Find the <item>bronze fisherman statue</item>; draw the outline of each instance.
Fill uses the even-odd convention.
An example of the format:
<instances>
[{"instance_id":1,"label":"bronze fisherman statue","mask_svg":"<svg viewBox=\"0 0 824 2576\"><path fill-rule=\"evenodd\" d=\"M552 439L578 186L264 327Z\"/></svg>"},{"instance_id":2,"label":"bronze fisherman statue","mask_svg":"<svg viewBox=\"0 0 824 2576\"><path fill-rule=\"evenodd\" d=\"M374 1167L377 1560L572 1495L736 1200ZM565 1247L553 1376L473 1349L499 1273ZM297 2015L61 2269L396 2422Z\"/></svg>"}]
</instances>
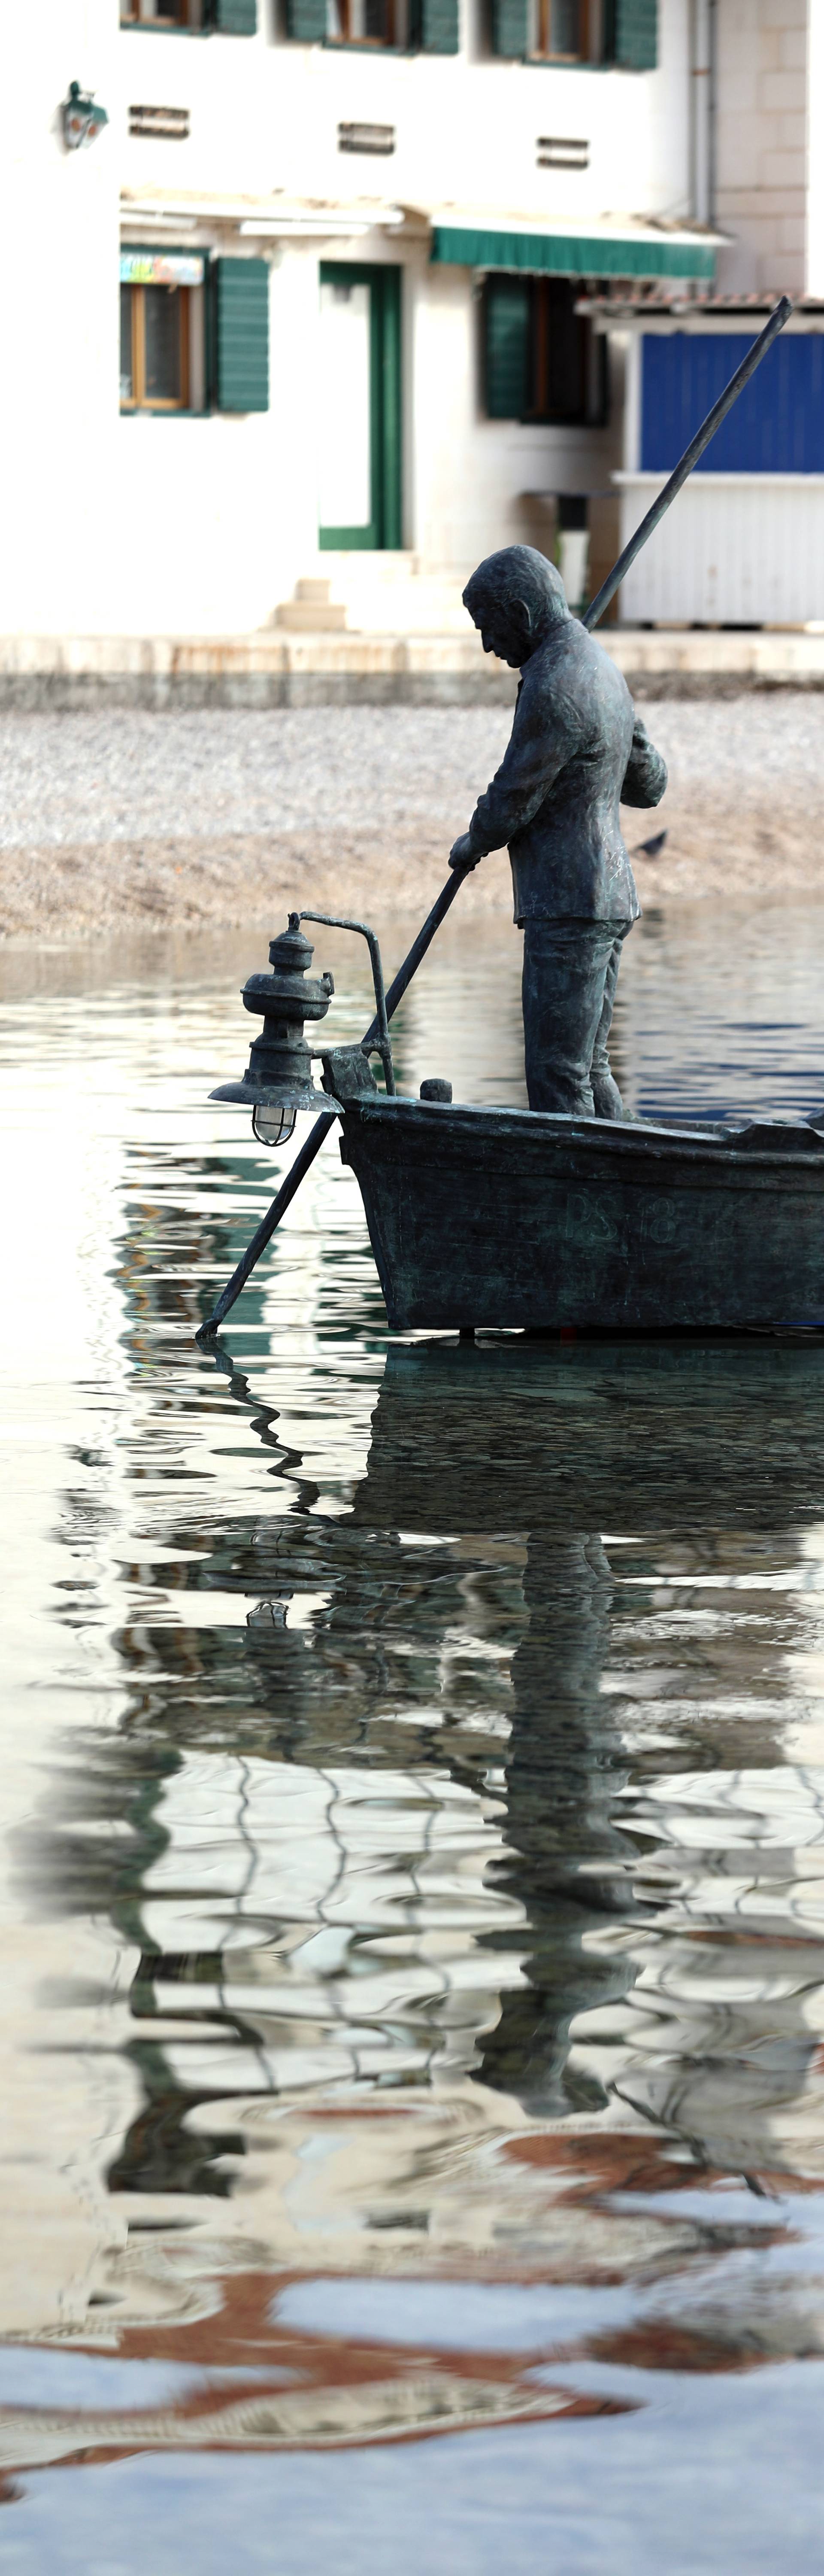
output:
<instances>
[{"instance_id":1,"label":"bronze fisherman statue","mask_svg":"<svg viewBox=\"0 0 824 2576\"><path fill-rule=\"evenodd\" d=\"M531 1109L611 1119L623 1117L621 1095L610 1071L607 1049L622 943L640 910L632 870L620 829L619 806L655 807L667 786L666 764L649 741L622 675L587 630L569 611L560 576L548 560L531 547L514 545L492 555L475 571L462 596L485 647L521 673L512 734L503 762L450 854L450 866L462 872L506 843L512 866L515 922L524 929L523 1004L527 1090Z\"/></svg>"},{"instance_id":2,"label":"bronze fisherman statue","mask_svg":"<svg viewBox=\"0 0 824 2576\"><path fill-rule=\"evenodd\" d=\"M327 1108L321 1109L234 1273L195 1338L208 1343L236 1301L339 1114L359 1132L360 1104L375 1087L365 1065L376 1052L383 1058L390 1115L396 1116L389 1024L460 888L462 877L488 851L508 844L513 868L516 917L525 929L524 1006L528 1095L533 1109L620 1121L624 1110L609 1068L607 1046L622 942L640 908L618 818L620 801L647 807L658 803L666 785L666 767L648 740L621 676L591 641L593 629L789 317L791 302L782 296L579 621L570 615L561 581L543 556L527 547L506 548L481 564L463 595L485 644L522 673L511 740L501 768L450 855L450 875L385 993L377 943L369 924L313 911L290 916L290 932L305 918L353 930L370 942L377 1011L357 1048L330 1050L324 1055ZM499 1184L483 1152L478 1175L492 1186L496 1218L486 1230L472 1201L462 1241L471 1275L447 1287L439 1261L431 1284L435 1324L466 1323L503 1300L500 1325L552 1321L541 1284L545 1272L518 1259L510 1279L494 1288L479 1275L473 1247L500 1221ZM293 1075L258 1081L258 1057L240 1082L222 1086L212 1097L251 1104L260 1136L259 1113L284 1136L293 1108L308 1105L306 1081L296 1102ZM307 1012L295 1006L301 965L283 972L278 940L269 949L274 977L251 977L243 998L265 1017L302 1025ZM554 1139L551 1166L543 1174L539 1220L554 1248L546 1295L555 1310L560 1292L555 1254L568 1243L579 1190L551 1215L559 1168ZM399 1328L434 1319L419 1309L408 1278L393 1299ZM463 1108L454 1112L461 1151L475 1121L484 1113ZM612 1322L615 1318L616 1280L610 1271L602 1292ZM430 1118L429 1100L410 1105L416 1121ZM634 1295L634 1273L624 1256L621 1276ZM410 1143L405 1112L395 1143ZM789 1311L782 1273L778 1312ZM582 1295L580 1268L574 1268L574 1297ZM808 1290L817 1311L820 1287ZM800 1292L793 1273L793 1312Z\"/></svg>"}]
</instances>

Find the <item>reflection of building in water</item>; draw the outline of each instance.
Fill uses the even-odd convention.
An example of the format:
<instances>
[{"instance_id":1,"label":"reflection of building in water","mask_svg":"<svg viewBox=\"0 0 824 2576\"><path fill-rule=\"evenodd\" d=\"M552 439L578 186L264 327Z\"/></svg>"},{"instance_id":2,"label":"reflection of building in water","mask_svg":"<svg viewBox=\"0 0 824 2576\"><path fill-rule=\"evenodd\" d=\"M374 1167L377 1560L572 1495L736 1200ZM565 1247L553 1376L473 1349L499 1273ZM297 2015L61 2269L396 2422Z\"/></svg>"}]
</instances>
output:
<instances>
[{"instance_id":1,"label":"reflection of building in water","mask_svg":"<svg viewBox=\"0 0 824 2576\"><path fill-rule=\"evenodd\" d=\"M166 1152L160 1175L135 1147L130 1154L128 1218L118 1246L120 1279L129 1317L129 1337L135 1357L147 1357L147 1335L184 1329L196 1333L210 1307L208 1263L211 1257L216 1272L233 1269L255 1224L254 1202L245 1195L250 1177L259 1178L260 1158L236 1149L198 1158L198 1182L201 1195L215 1193L212 1219L204 1226L203 1211L191 1203L192 1157ZM245 1329L261 1321L264 1285L262 1280L252 1287ZM230 1222L226 1215L226 1201L232 1191L238 1204Z\"/></svg>"},{"instance_id":2,"label":"reflection of building in water","mask_svg":"<svg viewBox=\"0 0 824 2576\"><path fill-rule=\"evenodd\" d=\"M128 2051L143 2099L110 2164L116 2205L163 2228L162 2305L215 2317L215 2264L202 2233L217 2191L228 2284L254 2261L269 2278L310 2271L452 2273L551 2279L651 2279L679 2262L678 2331L688 2335L692 2256L706 2314L728 2237L645 2201L704 2172L820 2174L820 1947L798 1845L821 1846L817 1780L781 1762L783 1730L805 1714L787 1695L785 1655L810 1643L815 1524L824 1487L819 1355L796 1348L590 1349L524 1345L403 1349L389 1355L365 1475L340 1519L317 1515L268 1413L259 1421L299 1508L216 1524L196 1496L171 1513L163 1562L142 1569L141 1624L120 1636L134 1704L126 1729L96 1748L90 1796L111 1825L73 1843L76 1903L107 1909L124 1943L139 1945ZM162 2297L140 2225L112 2277L125 2304ZM383 2397L350 2396L354 2428L409 2429ZM321 2400L303 2416L272 2417L271 2438L312 2439ZM494 2371L480 2413L508 2410ZM198 2222L176 2253L170 2213ZM65 1858L59 1837L45 1856L52 1878ZM164 1616L173 1565L178 1623ZM471 2420L458 2394L443 2420ZM411 2418L427 2420L422 2379ZM252 1400L238 1377L229 1400Z\"/></svg>"}]
</instances>

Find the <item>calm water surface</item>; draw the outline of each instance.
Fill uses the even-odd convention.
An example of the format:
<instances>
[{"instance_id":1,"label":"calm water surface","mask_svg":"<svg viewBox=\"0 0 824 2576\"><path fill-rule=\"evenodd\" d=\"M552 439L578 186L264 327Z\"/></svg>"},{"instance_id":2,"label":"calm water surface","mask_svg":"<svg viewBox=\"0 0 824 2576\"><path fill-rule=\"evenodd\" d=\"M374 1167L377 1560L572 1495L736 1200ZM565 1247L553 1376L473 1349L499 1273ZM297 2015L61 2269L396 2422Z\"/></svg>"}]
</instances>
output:
<instances>
[{"instance_id":1,"label":"calm water surface","mask_svg":"<svg viewBox=\"0 0 824 2576\"><path fill-rule=\"evenodd\" d=\"M110 2576L391 2571L637 2576L810 2569L821 2549L824 2287L824 1352L813 1342L531 1344L507 1337L389 1341L356 1188L331 1143L211 1357L192 1336L256 1222L281 1164L204 1097L245 1060L237 984L266 958L263 938L2 961L2 1109L7 1202L18 1209L4 1269L5 1607L0 2016L0 2552L3 2568ZM615 1055L631 1106L674 1116L808 1111L824 1097L823 911L717 915L684 909L647 918L626 953ZM521 1101L516 939L505 923L462 927L454 919L407 1001L396 1047L402 1088L447 1072L460 1098ZM322 931L317 962L336 968L339 1037L370 1016L360 960ZM387 965L404 951L406 925L388 926Z\"/></svg>"}]
</instances>

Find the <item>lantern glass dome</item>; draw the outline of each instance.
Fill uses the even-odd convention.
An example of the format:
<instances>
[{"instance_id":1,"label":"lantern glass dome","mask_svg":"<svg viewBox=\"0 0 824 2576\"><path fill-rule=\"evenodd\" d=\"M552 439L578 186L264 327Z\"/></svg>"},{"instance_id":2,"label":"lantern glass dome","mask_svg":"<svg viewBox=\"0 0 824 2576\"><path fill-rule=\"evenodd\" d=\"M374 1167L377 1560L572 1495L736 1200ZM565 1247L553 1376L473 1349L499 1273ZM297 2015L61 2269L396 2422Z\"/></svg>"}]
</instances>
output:
<instances>
[{"instance_id":1,"label":"lantern glass dome","mask_svg":"<svg viewBox=\"0 0 824 2576\"><path fill-rule=\"evenodd\" d=\"M253 1133L258 1142L271 1148L289 1140L295 1129L297 1113L297 1108L286 1103L280 1105L259 1103L254 1107L252 1121Z\"/></svg>"}]
</instances>

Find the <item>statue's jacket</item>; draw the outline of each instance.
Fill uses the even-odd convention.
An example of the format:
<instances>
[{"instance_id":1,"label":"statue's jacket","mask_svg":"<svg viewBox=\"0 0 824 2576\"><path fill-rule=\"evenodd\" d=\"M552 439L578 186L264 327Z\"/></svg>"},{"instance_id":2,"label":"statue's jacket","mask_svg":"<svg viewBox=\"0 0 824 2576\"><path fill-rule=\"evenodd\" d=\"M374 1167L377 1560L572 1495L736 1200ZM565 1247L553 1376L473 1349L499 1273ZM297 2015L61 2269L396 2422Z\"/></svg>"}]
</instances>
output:
<instances>
[{"instance_id":1,"label":"statue's jacket","mask_svg":"<svg viewBox=\"0 0 824 2576\"><path fill-rule=\"evenodd\" d=\"M621 673L580 622L566 615L548 624L523 669L510 741L502 764L474 811L468 835L471 851L479 856L507 844L511 858L516 923L540 917L633 922L640 909L630 862L620 829L619 804L650 808L660 801L667 783L666 765L651 743Z\"/></svg>"}]
</instances>

